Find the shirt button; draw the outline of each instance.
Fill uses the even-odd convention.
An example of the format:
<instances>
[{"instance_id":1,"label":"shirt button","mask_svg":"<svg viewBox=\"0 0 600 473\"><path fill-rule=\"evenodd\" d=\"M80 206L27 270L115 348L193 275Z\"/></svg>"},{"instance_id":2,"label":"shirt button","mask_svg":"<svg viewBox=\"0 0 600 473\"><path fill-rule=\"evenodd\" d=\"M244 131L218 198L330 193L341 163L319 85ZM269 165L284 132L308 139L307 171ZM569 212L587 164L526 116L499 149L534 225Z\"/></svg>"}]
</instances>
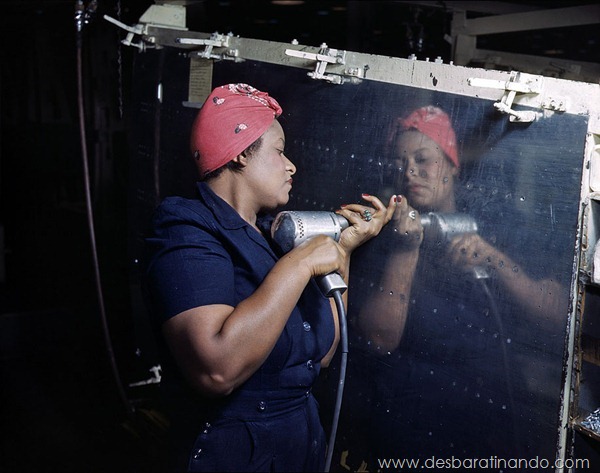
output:
<instances>
[{"instance_id":1,"label":"shirt button","mask_svg":"<svg viewBox=\"0 0 600 473\"><path fill-rule=\"evenodd\" d=\"M306 332L310 331L311 330L311 326L309 322L305 321L303 323L303 327Z\"/></svg>"},{"instance_id":2,"label":"shirt button","mask_svg":"<svg viewBox=\"0 0 600 473\"><path fill-rule=\"evenodd\" d=\"M312 370L314 367L312 360L308 360L306 364L307 369Z\"/></svg>"},{"instance_id":3,"label":"shirt button","mask_svg":"<svg viewBox=\"0 0 600 473\"><path fill-rule=\"evenodd\" d=\"M257 406L258 411L262 412L263 411L266 409L266 402L264 401L260 401Z\"/></svg>"}]
</instances>

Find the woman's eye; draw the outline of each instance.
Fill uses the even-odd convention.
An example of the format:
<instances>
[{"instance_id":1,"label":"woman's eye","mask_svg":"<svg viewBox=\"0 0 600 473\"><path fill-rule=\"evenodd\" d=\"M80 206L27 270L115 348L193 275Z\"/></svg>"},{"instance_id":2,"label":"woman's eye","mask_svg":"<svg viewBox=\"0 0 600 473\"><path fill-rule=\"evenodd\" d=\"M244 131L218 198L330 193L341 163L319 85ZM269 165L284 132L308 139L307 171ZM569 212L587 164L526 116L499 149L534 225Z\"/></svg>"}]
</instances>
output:
<instances>
[{"instance_id":1,"label":"woman's eye","mask_svg":"<svg viewBox=\"0 0 600 473\"><path fill-rule=\"evenodd\" d=\"M427 157L423 155L419 154L420 155L415 156L415 162L419 164L421 164L427 162Z\"/></svg>"}]
</instances>

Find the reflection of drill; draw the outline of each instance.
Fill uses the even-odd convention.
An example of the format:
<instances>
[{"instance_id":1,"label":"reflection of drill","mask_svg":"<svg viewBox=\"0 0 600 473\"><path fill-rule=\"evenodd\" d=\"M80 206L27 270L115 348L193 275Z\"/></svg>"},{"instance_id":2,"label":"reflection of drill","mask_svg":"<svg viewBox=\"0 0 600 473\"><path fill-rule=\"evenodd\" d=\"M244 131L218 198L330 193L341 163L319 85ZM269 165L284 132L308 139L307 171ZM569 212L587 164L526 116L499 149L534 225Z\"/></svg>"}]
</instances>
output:
<instances>
[{"instance_id":1,"label":"reflection of drill","mask_svg":"<svg viewBox=\"0 0 600 473\"><path fill-rule=\"evenodd\" d=\"M424 244L428 246L443 249L451 242L454 237L464 234L475 234L479 231L477 224L471 216L461 213L439 213L431 212L420 216L424 231ZM483 266L478 266L474 268L474 275L476 279L488 278L489 275Z\"/></svg>"},{"instance_id":2,"label":"reflection of drill","mask_svg":"<svg viewBox=\"0 0 600 473\"><path fill-rule=\"evenodd\" d=\"M466 214L458 213L437 213L432 212L421 215L421 220L424 230L424 242L429 245L444 247L456 236L468 233L477 233L478 229L477 224L473 218Z\"/></svg>"},{"instance_id":3,"label":"reflection of drill","mask_svg":"<svg viewBox=\"0 0 600 473\"><path fill-rule=\"evenodd\" d=\"M342 231L349 226L348 220L335 212L323 211L281 211L275 218L271 227L272 238L279 246L282 251L286 253L310 238L317 235L326 235L339 242ZM338 290L342 293L348 288L339 273L332 273L327 275L315 277L320 287L325 296L331 296L333 291Z\"/></svg>"}]
</instances>

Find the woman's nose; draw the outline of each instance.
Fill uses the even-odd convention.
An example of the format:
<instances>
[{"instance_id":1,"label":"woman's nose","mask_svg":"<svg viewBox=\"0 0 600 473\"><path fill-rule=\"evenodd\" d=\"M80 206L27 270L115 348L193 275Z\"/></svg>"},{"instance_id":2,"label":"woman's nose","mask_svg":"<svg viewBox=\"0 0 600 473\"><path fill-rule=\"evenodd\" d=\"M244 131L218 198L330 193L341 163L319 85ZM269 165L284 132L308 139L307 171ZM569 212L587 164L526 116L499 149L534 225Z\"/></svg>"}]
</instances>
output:
<instances>
[{"instance_id":1,"label":"woman's nose","mask_svg":"<svg viewBox=\"0 0 600 473\"><path fill-rule=\"evenodd\" d=\"M290 175L291 175L295 174L296 170L296 167L290 159L286 157L287 164L286 168L290 171Z\"/></svg>"}]
</instances>

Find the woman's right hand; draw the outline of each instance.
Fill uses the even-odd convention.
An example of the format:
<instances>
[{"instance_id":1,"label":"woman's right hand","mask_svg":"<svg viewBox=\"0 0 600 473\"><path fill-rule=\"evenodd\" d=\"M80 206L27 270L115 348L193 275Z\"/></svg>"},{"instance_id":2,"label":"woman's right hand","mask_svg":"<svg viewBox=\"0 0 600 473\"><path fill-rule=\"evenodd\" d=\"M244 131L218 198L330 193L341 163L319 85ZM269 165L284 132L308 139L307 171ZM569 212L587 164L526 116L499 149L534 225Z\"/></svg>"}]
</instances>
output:
<instances>
[{"instance_id":1,"label":"woman's right hand","mask_svg":"<svg viewBox=\"0 0 600 473\"><path fill-rule=\"evenodd\" d=\"M417 210L410 206L406 197L403 196L398 202L392 220L388 226L393 231L396 238L400 241L401 245L398 249L406 250L410 250L419 248L423 240L423 228L419 214Z\"/></svg>"},{"instance_id":2,"label":"woman's right hand","mask_svg":"<svg viewBox=\"0 0 600 473\"><path fill-rule=\"evenodd\" d=\"M315 235L287 253L284 257L295 259L299 267L304 267L308 270L311 277L327 274L334 272L344 272L346 258L347 256L341 246L329 236L323 235Z\"/></svg>"}]
</instances>

